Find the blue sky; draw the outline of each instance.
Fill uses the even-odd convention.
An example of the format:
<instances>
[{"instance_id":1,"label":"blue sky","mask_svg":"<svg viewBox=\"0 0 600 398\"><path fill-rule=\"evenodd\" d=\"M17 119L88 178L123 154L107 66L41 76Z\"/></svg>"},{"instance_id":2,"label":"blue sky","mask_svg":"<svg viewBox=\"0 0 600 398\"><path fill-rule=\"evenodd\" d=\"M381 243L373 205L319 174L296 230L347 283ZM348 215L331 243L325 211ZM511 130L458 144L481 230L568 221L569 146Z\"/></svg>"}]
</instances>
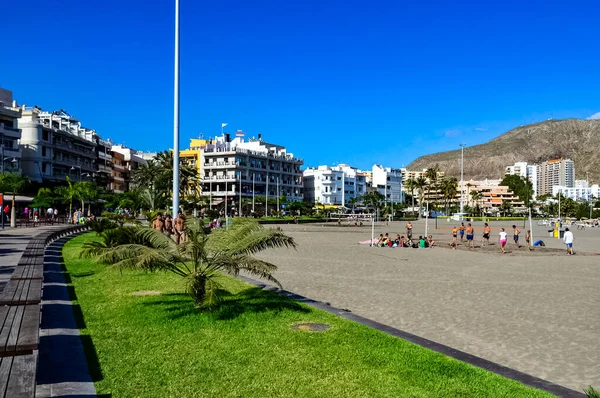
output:
<instances>
[{"instance_id":1,"label":"blue sky","mask_svg":"<svg viewBox=\"0 0 600 398\"><path fill-rule=\"evenodd\" d=\"M267 141L285 145L308 165L347 163L366 169L376 162L396 168L409 163L420 155L457 148L459 143L480 144L518 125L554 118L586 118L600 111L600 35L597 28L600 3L591 1L471 1L252 1L204 2L181 0L181 146L186 146L190 137L219 135L221 122L228 122L227 131L244 130L249 137L261 133ZM12 90L18 102L50 110L63 108L103 136L143 151L172 148L173 1L111 0L32 0L25 2L10 2L2 8L3 53L0 64L0 86Z\"/></svg>"}]
</instances>

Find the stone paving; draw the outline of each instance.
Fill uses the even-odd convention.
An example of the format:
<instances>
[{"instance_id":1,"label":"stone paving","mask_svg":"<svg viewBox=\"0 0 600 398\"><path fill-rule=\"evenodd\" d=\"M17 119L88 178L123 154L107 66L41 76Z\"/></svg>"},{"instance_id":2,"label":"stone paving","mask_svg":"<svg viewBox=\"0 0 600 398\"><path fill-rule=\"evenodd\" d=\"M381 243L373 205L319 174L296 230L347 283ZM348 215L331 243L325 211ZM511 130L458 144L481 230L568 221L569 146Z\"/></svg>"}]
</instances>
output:
<instances>
[{"instance_id":1,"label":"stone paving","mask_svg":"<svg viewBox=\"0 0 600 398\"><path fill-rule=\"evenodd\" d=\"M265 251L260 257L280 266L275 275L287 290L349 310L356 314L579 391L590 385L600 386L600 255L600 229L574 231L576 256L566 256L561 241L547 237L547 227L533 227L548 245L530 252L524 247L515 248L510 230L508 254L502 255L497 244L498 227L510 228L510 223L492 223L492 247L468 251L464 245L459 245L459 250L450 250L451 224L438 224L439 230L431 220L427 230L441 247L430 249L406 249L374 248L357 243L370 239L371 226L359 227L315 224L283 225L282 229L295 238L299 246L297 251L284 249ZM378 224L374 233L404 234L404 223ZM415 223L414 235L425 234L424 222ZM476 239L481 240L481 225L476 225Z\"/></svg>"},{"instance_id":2,"label":"stone paving","mask_svg":"<svg viewBox=\"0 0 600 398\"><path fill-rule=\"evenodd\" d=\"M94 384L88 368L83 339L79 332L83 321L75 316L75 311L62 268L60 251L66 239L64 238L50 244L46 250L44 261L44 278L42 302L42 313L40 329L40 338L36 397L96 396ZM10 228L0 231L0 292L3 290L28 243L34 236L46 231L63 227L63 225L28 228ZM94 349L91 341L87 341L91 353Z\"/></svg>"}]
</instances>

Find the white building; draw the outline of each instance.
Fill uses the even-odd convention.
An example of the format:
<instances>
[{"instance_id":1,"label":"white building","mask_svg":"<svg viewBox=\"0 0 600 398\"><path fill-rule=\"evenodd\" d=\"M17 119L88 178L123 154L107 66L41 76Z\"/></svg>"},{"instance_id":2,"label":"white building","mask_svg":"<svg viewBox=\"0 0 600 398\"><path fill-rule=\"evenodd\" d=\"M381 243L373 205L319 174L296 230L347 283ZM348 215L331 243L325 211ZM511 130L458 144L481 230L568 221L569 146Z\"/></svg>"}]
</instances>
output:
<instances>
[{"instance_id":1,"label":"white building","mask_svg":"<svg viewBox=\"0 0 600 398\"><path fill-rule=\"evenodd\" d=\"M374 165L372 169L372 175L371 188L375 189L385 197L385 201L391 203L399 203L403 202L402 179L403 174L401 169L387 168L380 165Z\"/></svg>"},{"instance_id":2,"label":"white building","mask_svg":"<svg viewBox=\"0 0 600 398\"><path fill-rule=\"evenodd\" d=\"M324 204L352 206L351 202L352 198L361 197L367 192L366 177L357 169L345 164L331 167L326 165L315 168L308 168L303 172L304 192L304 200L308 203L320 203Z\"/></svg>"},{"instance_id":3,"label":"white building","mask_svg":"<svg viewBox=\"0 0 600 398\"><path fill-rule=\"evenodd\" d=\"M506 167L505 175L517 175L521 177L530 181L532 185L534 191L533 195L533 199L535 199L538 193L538 178L540 166L533 164L529 164L526 162L518 162L513 165Z\"/></svg>"},{"instance_id":4,"label":"white building","mask_svg":"<svg viewBox=\"0 0 600 398\"><path fill-rule=\"evenodd\" d=\"M582 186L577 187L555 186L552 187L552 195L556 196L560 192L564 197L574 199L572 200L578 201L582 200L583 201L595 200L600 198L600 187L597 183L589 187L586 180L586 184L581 184Z\"/></svg>"},{"instance_id":5,"label":"white building","mask_svg":"<svg viewBox=\"0 0 600 398\"><path fill-rule=\"evenodd\" d=\"M18 126L18 119L21 114L20 109L18 109L16 103L12 98L12 92L4 89L0 89L0 142L1 170L5 172L20 172L21 155L22 153L19 145L19 141L21 137L21 132Z\"/></svg>"},{"instance_id":6,"label":"white building","mask_svg":"<svg viewBox=\"0 0 600 398\"><path fill-rule=\"evenodd\" d=\"M35 182L50 181L64 181L66 176L70 176L73 180L80 180L84 178L91 178L96 171L96 135L94 130L82 127L80 121L63 111L47 112L38 107L28 108L22 106L18 125L21 130L21 136L20 145L22 149L22 172Z\"/></svg>"},{"instance_id":7,"label":"white building","mask_svg":"<svg viewBox=\"0 0 600 398\"><path fill-rule=\"evenodd\" d=\"M402 171L398 169L388 168L378 165L374 165L371 171L363 171L345 164L341 164L337 166L319 166L315 168L309 168L304 171L304 185L305 201L309 203L321 203L351 207L351 198L360 197L371 191L377 191L383 195L387 203L399 203L403 201L402 184Z\"/></svg>"},{"instance_id":8,"label":"white building","mask_svg":"<svg viewBox=\"0 0 600 398\"><path fill-rule=\"evenodd\" d=\"M288 153L285 147L264 142L259 134L257 139L252 138L246 141L240 131L234 139L230 139L230 134L225 133L220 137L209 140L202 140L202 145L195 149L200 151L200 161L201 193L206 196L210 195L213 201L222 201L227 197L234 201L241 197L248 200L254 196L266 196L271 199L284 194L289 201L303 201L303 189L302 172L300 168L303 163L303 159L295 157L292 153Z\"/></svg>"}]
</instances>

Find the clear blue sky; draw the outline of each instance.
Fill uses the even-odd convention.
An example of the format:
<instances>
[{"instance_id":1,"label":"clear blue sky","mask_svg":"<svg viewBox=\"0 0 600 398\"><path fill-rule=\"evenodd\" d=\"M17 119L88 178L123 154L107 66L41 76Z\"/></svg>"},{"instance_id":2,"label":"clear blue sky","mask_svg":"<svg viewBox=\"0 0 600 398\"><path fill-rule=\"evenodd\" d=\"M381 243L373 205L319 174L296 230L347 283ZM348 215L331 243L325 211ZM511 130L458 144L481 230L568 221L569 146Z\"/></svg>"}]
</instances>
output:
<instances>
[{"instance_id":1,"label":"clear blue sky","mask_svg":"<svg viewBox=\"0 0 600 398\"><path fill-rule=\"evenodd\" d=\"M397 168L424 154L458 148L458 143L479 144L513 127L550 118L587 117L600 111L600 36L598 28L600 5L597 1L485 1L251 1L228 1L212 2L181 0L181 146L186 147L190 137L219 135L221 122L228 122L227 131L242 129L250 136L262 133L265 140L285 145L308 165L346 163L369 169L374 162ZM0 86L13 91L17 101L49 110L63 108L105 137L141 150L159 150L172 147L173 1L121 0L10 1L2 7L2 55L0 59Z\"/></svg>"}]
</instances>

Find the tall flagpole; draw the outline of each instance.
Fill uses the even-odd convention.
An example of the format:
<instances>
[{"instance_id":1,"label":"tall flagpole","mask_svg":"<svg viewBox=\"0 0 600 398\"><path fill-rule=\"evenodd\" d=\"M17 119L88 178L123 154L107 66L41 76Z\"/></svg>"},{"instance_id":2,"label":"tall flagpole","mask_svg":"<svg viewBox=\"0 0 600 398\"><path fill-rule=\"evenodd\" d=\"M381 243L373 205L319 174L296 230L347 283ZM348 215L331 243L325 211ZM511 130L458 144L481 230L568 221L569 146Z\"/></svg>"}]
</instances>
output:
<instances>
[{"instance_id":1,"label":"tall flagpole","mask_svg":"<svg viewBox=\"0 0 600 398\"><path fill-rule=\"evenodd\" d=\"M172 199L173 209L173 216L175 217L179 211L179 131L179 116L180 112L179 105L179 36L179 16L180 12L179 7L179 0L175 0L175 32L174 77L174 123L173 127L174 133L173 173L173 183L172 187L173 193Z\"/></svg>"},{"instance_id":2,"label":"tall flagpole","mask_svg":"<svg viewBox=\"0 0 600 398\"><path fill-rule=\"evenodd\" d=\"M268 173L266 173L266 183L265 200L265 217L268 217L268 180Z\"/></svg>"},{"instance_id":3,"label":"tall flagpole","mask_svg":"<svg viewBox=\"0 0 600 398\"><path fill-rule=\"evenodd\" d=\"M227 203L228 198L227 195L227 177L228 179L227 171L225 171L225 208L224 206L225 211L226 229L228 229L228 220Z\"/></svg>"},{"instance_id":4,"label":"tall flagpole","mask_svg":"<svg viewBox=\"0 0 600 398\"><path fill-rule=\"evenodd\" d=\"M253 171L252 178L252 213L256 212L255 211L255 174Z\"/></svg>"},{"instance_id":5,"label":"tall flagpole","mask_svg":"<svg viewBox=\"0 0 600 398\"><path fill-rule=\"evenodd\" d=\"M239 212L238 217L241 217L242 215L242 178L242 173L240 170L239 175L240 178L239 183Z\"/></svg>"}]
</instances>

